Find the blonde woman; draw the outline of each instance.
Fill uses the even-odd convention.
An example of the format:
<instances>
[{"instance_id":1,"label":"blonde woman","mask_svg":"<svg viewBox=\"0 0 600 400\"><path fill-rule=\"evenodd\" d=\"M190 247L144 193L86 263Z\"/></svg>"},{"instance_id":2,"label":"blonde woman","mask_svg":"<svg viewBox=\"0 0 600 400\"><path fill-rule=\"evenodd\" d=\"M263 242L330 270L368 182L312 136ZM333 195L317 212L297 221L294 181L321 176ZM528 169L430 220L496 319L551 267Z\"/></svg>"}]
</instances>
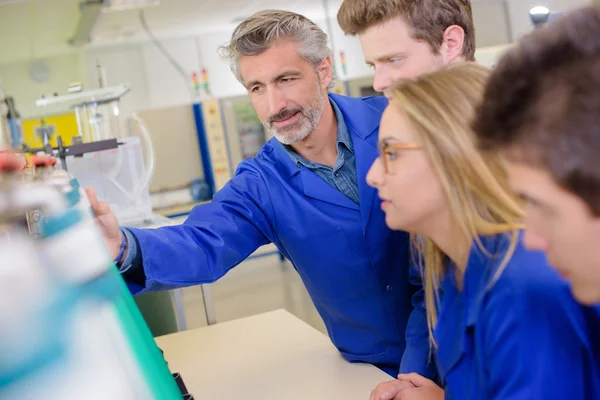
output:
<instances>
[{"instance_id":1,"label":"blonde woman","mask_svg":"<svg viewBox=\"0 0 600 400\"><path fill-rule=\"evenodd\" d=\"M392 100L382 117L379 141L380 154L367 176L368 183L378 189L389 228L411 232L416 251L415 258L422 270L432 350L443 388L417 374L400 375L398 380L381 384L373 391L371 399L459 399L583 399L600 398L590 391L598 375L582 317L582 311L570 295L568 285L547 265L543 254L526 250L521 241L523 214L520 202L509 190L503 163L498 157L478 151L469 125L483 92L489 70L475 64L464 64L397 85L392 92Z\"/></svg>"}]
</instances>

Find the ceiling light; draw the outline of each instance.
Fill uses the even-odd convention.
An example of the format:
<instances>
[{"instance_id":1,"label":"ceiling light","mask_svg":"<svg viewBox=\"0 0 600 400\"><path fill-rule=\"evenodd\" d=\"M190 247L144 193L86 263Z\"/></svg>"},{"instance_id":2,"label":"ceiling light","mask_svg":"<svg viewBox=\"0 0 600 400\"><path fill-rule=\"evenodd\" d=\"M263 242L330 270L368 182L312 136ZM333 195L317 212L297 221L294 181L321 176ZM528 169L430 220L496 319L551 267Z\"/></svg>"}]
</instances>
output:
<instances>
[{"instance_id":1,"label":"ceiling light","mask_svg":"<svg viewBox=\"0 0 600 400\"><path fill-rule=\"evenodd\" d=\"M546 15L550 13L550 11L547 7L543 6L539 6L531 8L530 13L532 15Z\"/></svg>"},{"instance_id":2,"label":"ceiling light","mask_svg":"<svg viewBox=\"0 0 600 400\"><path fill-rule=\"evenodd\" d=\"M538 27L546 23L549 19L551 14L550 10L546 7L542 6L538 6L532 8L529 12L530 19L534 26Z\"/></svg>"}]
</instances>

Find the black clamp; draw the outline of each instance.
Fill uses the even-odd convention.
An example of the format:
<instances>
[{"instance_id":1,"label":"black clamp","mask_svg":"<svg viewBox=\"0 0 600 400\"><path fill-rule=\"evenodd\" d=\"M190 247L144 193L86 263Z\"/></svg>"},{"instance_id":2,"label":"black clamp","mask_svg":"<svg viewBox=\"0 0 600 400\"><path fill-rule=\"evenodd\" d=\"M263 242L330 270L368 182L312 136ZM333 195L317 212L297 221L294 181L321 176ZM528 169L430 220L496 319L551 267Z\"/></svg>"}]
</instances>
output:
<instances>
[{"instance_id":1,"label":"black clamp","mask_svg":"<svg viewBox=\"0 0 600 400\"><path fill-rule=\"evenodd\" d=\"M61 160L62 169L67 170L66 157L70 156L79 157L83 156L84 154L107 150L118 148L120 144L117 139L111 139L87 143L77 142L74 137L74 143L70 146L64 146L61 136L57 136L57 147L53 147L49 144L41 148L32 148L25 146L21 149L16 151L23 153L35 154L39 152L44 152Z\"/></svg>"}]
</instances>

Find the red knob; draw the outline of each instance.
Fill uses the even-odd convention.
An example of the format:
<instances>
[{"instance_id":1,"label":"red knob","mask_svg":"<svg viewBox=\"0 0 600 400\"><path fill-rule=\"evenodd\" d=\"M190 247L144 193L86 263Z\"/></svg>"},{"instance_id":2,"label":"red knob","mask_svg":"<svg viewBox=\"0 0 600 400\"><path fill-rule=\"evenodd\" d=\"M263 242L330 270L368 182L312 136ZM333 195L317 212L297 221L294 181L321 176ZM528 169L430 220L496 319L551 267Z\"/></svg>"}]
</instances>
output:
<instances>
[{"instance_id":1,"label":"red knob","mask_svg":"<svg viewBox=\"0 0 600 400\"><path fill-rule=\"evenodd\" d=\"M32 156L30 160L32 165L36 167L43 167L47 168L52 166L56 164L57 162L56 158L53 157L48 155L39 155L37 156Z\"/></svg>"}]
</instances>

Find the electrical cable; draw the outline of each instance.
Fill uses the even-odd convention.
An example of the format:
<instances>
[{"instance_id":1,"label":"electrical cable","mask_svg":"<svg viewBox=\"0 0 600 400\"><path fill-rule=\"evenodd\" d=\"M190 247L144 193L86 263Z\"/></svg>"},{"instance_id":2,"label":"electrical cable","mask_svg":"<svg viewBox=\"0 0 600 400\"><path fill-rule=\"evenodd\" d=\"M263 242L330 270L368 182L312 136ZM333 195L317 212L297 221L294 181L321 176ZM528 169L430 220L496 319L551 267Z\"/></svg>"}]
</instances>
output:
<instances>
[{"instance_id":1,"label":"electrical cable","mask_svg":"<svg viewBox=\"0 0 600 400\"><path fill-rule=\"evenodd\" d=\"M145 17L144 10L139 10L139 19L142 26L151 41L180 75L184 81L186 87L189 91L191 96L191 100L194 101L196 97L195 92L190 84L190 80L187 73L184 69L174 58L167 50L160 41L156 38L151 30L148 25Z\"/></svg>"}]
</instances>

